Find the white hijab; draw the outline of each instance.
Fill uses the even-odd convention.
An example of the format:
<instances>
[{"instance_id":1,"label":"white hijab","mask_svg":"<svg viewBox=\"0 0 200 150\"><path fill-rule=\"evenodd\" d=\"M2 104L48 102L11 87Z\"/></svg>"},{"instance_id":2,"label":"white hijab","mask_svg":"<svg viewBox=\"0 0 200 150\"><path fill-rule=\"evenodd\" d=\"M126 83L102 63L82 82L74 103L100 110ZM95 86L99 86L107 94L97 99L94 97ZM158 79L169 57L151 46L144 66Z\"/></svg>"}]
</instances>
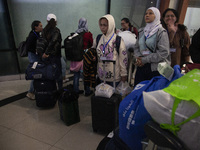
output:
<instances>
[{"instance_id":1,"label":"white hijab","mask_svg":"<svg viewBox=\"0 0 200 150\"><path fill-rule=\"evenodd\" d=\"M144 29L144 35L148 38L155 34L158 30L161 26L162 27L160 20L160 11L155 7L151 7L146 10L150 10L148 9L152 10L155 16L155 17L154 21L150 23L146 23L146 25Z\"/></svg>"}]
</instances>

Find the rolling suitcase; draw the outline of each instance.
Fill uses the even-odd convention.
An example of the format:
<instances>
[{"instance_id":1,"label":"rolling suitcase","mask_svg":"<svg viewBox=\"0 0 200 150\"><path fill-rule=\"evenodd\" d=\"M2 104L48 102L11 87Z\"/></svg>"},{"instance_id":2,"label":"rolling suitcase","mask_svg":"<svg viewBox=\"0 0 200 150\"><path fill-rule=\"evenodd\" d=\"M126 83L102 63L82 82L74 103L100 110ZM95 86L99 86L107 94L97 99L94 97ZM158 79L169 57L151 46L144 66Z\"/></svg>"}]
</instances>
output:
<instances>
[{"instance_id":1,"label":"rolling suitcase","mask_svg":"<svg viewBox=\"0 0 200 150\"><path fill-rule=\"evenodd\" d=\"M73 85L71 84L69 85L67 85L67 87L63 89L62 93L58 101L59 110L60 114L60 119L68 126L69 126L76 123L80 122L79 108L78 101L79 96L73 89Z\"/></svg>"},{"instance_id":2,"label":"rolling suitcase","mask_svg":"<svg viewBox=\"0 0 200 150\"><path fill-rule=\"evenodd\" d=\"M56 81L54 80L34 80L33 86L34 84L35 93L36 105L39 107L53 107L56 103L58 94L56 85Z\"/></svg>"},{"instance_id":3,"label":"rolling suitcase","mask_svg":"<svg viewBox=\"0 0 200 150\"><path fill-rule=\"evenodd\" d=\"M119 105L122 99L121 95L117 94L113 94L110 98L101 97L93 95L91 98L91 103L92 119L92 123L93 131L95 132L99 131L108 133L113 130L118 126L118 111ZM114 73L115 71L115 61L111 61L106 60L108 61L103 61L105 66L105 62L113 62L114 66ZM114 74L114 89L115 87L115 72ZM104 76L104 83L105 81L105 74ZM104 68L105 71L105 67Z\"/></svg>"}]
</instances>

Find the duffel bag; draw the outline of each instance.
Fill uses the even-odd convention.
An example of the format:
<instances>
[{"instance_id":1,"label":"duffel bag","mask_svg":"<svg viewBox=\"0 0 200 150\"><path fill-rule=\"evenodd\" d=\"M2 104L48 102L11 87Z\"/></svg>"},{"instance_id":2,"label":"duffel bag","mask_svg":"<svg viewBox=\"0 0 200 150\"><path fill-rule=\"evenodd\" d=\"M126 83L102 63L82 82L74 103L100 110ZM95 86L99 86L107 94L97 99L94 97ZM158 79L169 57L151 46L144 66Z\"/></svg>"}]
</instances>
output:
<instances>
[{"instance_id":1,"label":"duffel bag","mask_svg":"<svg viewBox=\"0 0 200 150\"><path fill-rule=\"evenodd\" d=\"M199 96L200 88L200 69L194 69L186 74L180 78L174 81L167 87L162 90L151 92L143 92L144 99L144 103L145 107L155 121L158 122L163 129L167 129L177 136L182 141L183 141L190 150L199 150L200 146L199 140L200 134L200 94Z\"/></svg>"},{"instance_id":2,"label":"duffel bag","mask_svg":"<svg viewBox=\"0 0 200 150\"><path fill-rule=\"evenodd\" d=\"M37 79L48 80L55 80L57 78L59 74L58 73L58 68L56 64L54 63L49 63L37 62L33 62L35 63L30 63L27 68L26 70L26 74L25 76L26 80L33 80Z\"/></svg>"}]
</instances>

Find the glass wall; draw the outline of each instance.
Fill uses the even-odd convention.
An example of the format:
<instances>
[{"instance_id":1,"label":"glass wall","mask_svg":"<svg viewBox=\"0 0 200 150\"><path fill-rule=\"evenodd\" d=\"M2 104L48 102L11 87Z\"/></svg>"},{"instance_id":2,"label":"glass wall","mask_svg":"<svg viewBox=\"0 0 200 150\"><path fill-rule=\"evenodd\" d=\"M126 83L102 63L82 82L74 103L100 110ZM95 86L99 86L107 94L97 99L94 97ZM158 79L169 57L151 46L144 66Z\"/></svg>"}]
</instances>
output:
<instances>
[{"instance_id":1,"label":"glass wall","mask_svg":"<svg viewBox=\"0 0 200 150\"><path fill-rule=\"evenodd\" d=\"M8 4L13 28L15 41L17 45L26 38L31 29L31 24L33 20L40 20L45 27L46 23L46 18L47 14L52 13L54 13L57 17L57 25L58 27L61 31L62 37L63 39L67 37L70 33L75 31L78 27L78 22L81 17L86 17L84 18L88 19L89 30L95 35L100 31L98 27L98 19L103 15L106 13L106 0L50 0L8 0Z\"/></svg>"},{"instance_id":2,"label":"glass wall","mask_svg":"<svg viewBox=\"0 0 200 150\"><path fill-rule=\"evenodd\" d=\"M19 73L19 70L17 56L15 48L15 45L13 37L11 25L10 21L9 14L6 1L2 0L0 0L0 23L1 21L0 28L0 61L0 75L15 74Z\"/></svg>"},{"instance_id":3,"label":"glass wall","mask_svg":"<svg viewBox=\"0 0 200 150\"><path fill-rule=\"evenodd\" d=\"M192 37L200 27L200 22L198 18L199 18L200 10L200 1L195 0L191 0L189 3L189 7L187 8L186 17L185 15L184 25L186 25L188 29L188 34L189 32L190 37Z\"/></svg>"}]
</instances>

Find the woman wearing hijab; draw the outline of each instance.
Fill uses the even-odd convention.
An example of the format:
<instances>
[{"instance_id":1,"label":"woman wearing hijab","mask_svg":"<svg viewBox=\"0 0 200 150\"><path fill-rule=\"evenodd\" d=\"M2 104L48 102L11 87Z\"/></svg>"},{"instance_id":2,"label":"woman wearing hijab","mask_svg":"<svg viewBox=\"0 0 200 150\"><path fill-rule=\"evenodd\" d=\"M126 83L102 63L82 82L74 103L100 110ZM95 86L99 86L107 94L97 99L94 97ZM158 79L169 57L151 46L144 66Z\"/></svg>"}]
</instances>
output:
<instances>
[{"instance_id":1,"label":"woman wearing hijab","mask_svg":"<svg viewBox=\"0 0 200 150\"><path fill-rule=\"evenodd\" d=\"M89 32L88 27L87 19L83 18L80 18L79 21L78 29L75 32L79 34L83 33L84 31L83 38L83 51L91 47L93 43L93 38L91 33ZM84 91L83 90L79 90L79 81L81 73L83 70L83 60L81 61L71 61L70 68L70 70L74 70L73 73L74 73L73 86L75 92L79 94L83 94ZM86 86L84 87L85 91L85 95L87 96L91 94L92 92L90 91L90 87L88 86Z\"/></svg>"},{"instance_id":2,"label":"woman wearing hijab","mask_svg":"<svg viewBox=\"0 0 200 150\"><path fill-rule=\"evenodd\" d=\"M99 25L100 29L103 34L99 40L98 45L95 38L93 47L96 48L97 52L98 61L97 65L97 69L98 77L103 81L104 74L103 69L103 64L102 60L112 60L116 61L115 72L115 76L116 86L121 81L127 81L127 67L128 61L126 49L123 39L121 39L120 44L119 51L117 51L116 44L116 39L117 35L115 33L115 21L112 15L105 15L99 19ZM113 63L111 62L106 62L105 65L105 79L106 83L112 86L113 86L114 75L113 72Z\"/></svg>"},{"instance_id":3,"label":"woman wearing hijab","mask_svg":"<svg viewBox=\"0 0 200 150\"><path fill-rule=\"evenodd\" d=\"M140 29L139 32L139 38L137 39L136 46L134 49L134 53L136 57L136 62L137 68L134 85L136 85L142 81L147 80L149 80L155 76L159 76L160 75L158 71L157 70L158 63L162 62L166 62L170 64L169 40L167 32L162 26L160 20L160 13L158 9L154 7L150 7L146 12L145 17L146 26L145 27Z\"/></svg>"}]
</instances>

